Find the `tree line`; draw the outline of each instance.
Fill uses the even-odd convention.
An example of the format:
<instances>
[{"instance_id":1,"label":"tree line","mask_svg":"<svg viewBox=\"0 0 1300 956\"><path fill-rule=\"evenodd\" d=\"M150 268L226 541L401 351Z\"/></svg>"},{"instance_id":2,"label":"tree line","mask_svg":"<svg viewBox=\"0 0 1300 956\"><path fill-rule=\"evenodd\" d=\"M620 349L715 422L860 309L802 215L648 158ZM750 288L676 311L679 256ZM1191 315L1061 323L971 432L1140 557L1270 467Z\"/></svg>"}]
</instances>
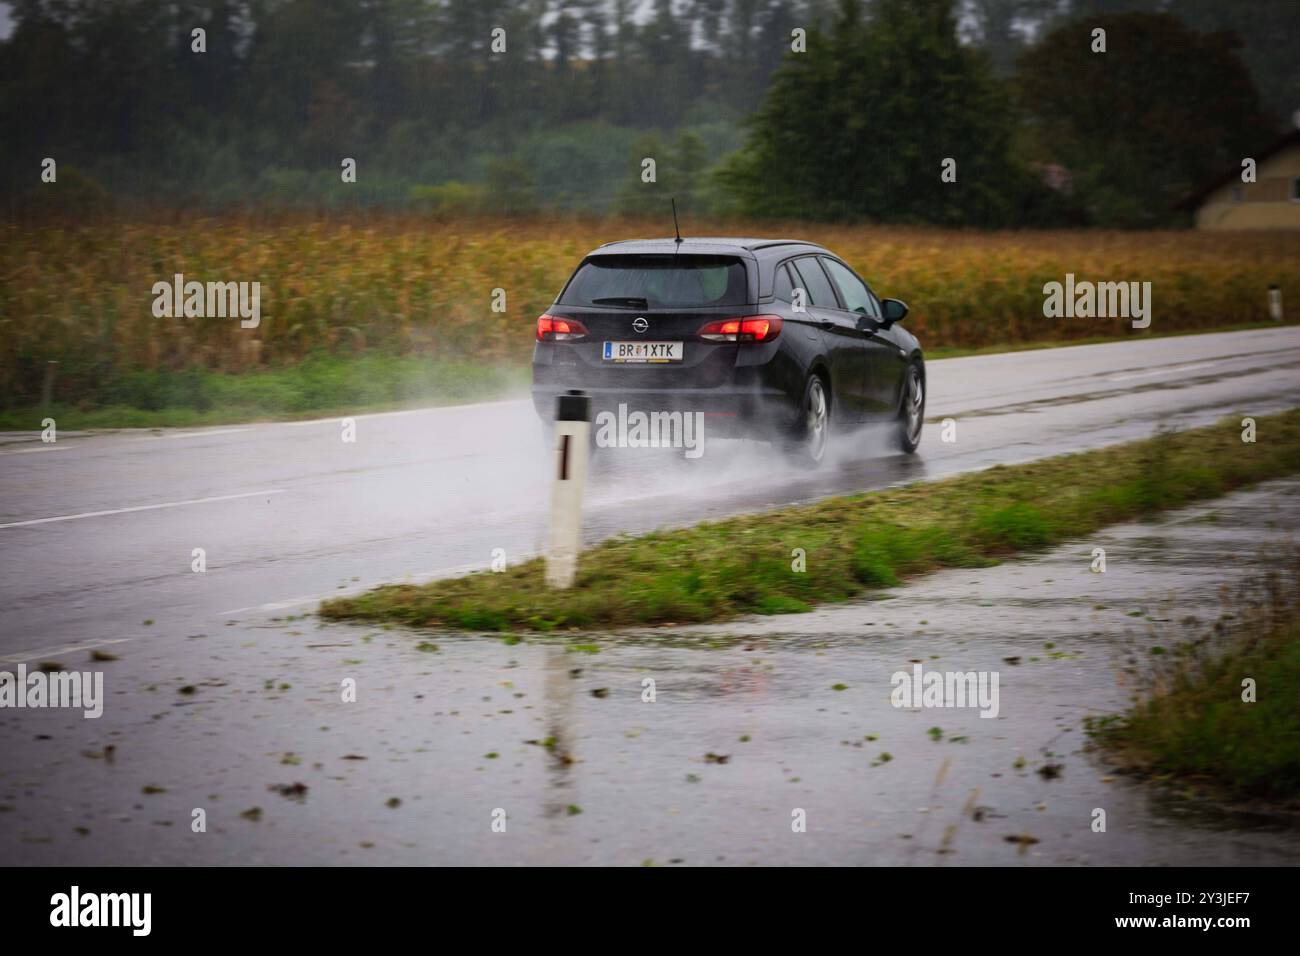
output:
<instances>
[{"instance_id":1,"label":"tree line","mask_svg":"<svg viewBox=\"0 0 1300 956\"><path fill-rule=\"evenodd\" d=\"M0 201L7 209L147 203L199 206L385 206L441 213L658 212L671 193L692 213L977 224L1138 224L1167 220L1177 194L1278 129L1300 86L1294 57L1276 39L1297 35L1294 3L1259 0L1244 12L1201 0L421 0L12 0L12 34L0 44ZM1111 48L1101 56L1086 52L1089 24L1106 27ZM40 189L41 161L57 159L60 190ZM342 183L338 168L345 157L356 160L356 183ZM644 157L656 158L656 181L641 181ZM955 182L939 178L943 158L955 160Z\"/></svg>"}]
</instances>

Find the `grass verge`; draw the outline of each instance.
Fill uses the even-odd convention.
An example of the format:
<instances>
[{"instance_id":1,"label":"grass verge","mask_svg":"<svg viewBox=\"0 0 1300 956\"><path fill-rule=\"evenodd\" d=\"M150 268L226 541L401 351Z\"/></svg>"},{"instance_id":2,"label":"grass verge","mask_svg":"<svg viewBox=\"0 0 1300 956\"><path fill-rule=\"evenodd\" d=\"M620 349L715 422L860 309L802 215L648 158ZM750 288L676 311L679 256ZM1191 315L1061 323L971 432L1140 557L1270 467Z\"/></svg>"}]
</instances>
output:
<instances>
[{"instance_id":1,"label":"grass verge","mask_svg":"<svg viewBox=\"0 0 1300 956\"><path fill-rule=\"evenodd\" d=\"M1156 777L1176 777L1179 782L1231 799L1279 801L1300 810L1300 592L1300 563L1283 572L1272 572L1244 586L1226 605L1221 618L1200 638L1181 644L1149 671L1143 690L1144 699L1123 715L1090 721L1087 730L1125 769ZM1246 702L1245 679L1253 681L1253 701Z\"/></svg>"},{"instance_id":2,"label":"grass verge","mask_svg":"<svg viewBox=\"0 0 1300 956\"><path fill-rule=\"evenodd\" d=\"M351 415L418 405L458 404L495 398L527 387L530 371L521 367L373 353L346 358L317 353L292 366L225 374L197 367L176 373L164 370L131 372L104 392L101 404L53 404L47 412L38 407L0 410L0 430L40 430L43 417L53 417L61 430L128 427L187 427L273 419L322 417L337 413Z\"/></svg>"},{"instance_id":3,"label":"grass verge","mask_svg":"<svg viewBox=\"0 0 1300 956\"><path fill-rule=\"evenodd\" d=\"M1255 482L1300 471L1300 409L1257 419L1258 442L1242 443L1239 420L1024 465L995 468L942 481L844 497L681 529L610 540L581 553L577 588L556 592L545 588L540 558L497 573L482 573L420 585L390 586L322 604L323 618L351 618L481 630L539 630L718 620L744 613L787 613L808 610L813 603L851 599L869 588L891 587L905 577L940 568L984 566L1015 552L1046 547L1115 522L1141 517ZM806 555L806 571L794 571L798 548Z\"/></svg>"}]
</instances>

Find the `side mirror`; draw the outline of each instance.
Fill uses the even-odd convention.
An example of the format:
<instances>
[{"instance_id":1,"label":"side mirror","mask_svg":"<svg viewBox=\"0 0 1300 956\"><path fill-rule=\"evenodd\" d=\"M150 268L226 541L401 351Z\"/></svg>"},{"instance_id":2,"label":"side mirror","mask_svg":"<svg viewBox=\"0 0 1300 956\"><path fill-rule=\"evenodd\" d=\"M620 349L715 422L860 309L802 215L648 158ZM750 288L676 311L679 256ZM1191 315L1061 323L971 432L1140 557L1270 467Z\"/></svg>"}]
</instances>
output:
<instances>
[{"instance_id":1,"label":"side mirror","mask_svg":"<svg viewBox=\"0 0 1300 956\"><path fill-rule=\"evenodd\" d=\"M902 321L908 313L908 306L902 301L890 298L882 299L882 323L884 328L889 328L894 324Z\"/></svg>"}]
</instances>

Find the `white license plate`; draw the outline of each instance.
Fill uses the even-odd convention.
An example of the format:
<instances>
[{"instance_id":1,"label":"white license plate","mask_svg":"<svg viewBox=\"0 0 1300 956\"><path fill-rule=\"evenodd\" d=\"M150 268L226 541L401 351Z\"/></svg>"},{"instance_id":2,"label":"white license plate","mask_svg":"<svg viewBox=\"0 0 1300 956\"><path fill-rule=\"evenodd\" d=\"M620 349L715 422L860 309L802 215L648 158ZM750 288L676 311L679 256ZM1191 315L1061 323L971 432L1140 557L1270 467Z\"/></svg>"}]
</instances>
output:
<instances>
[{"instance_id":1,"label":"white license plate","mask_svg":"<svg viewBox=\"0 0 1300 956\"><path fill-rule=\"evenodd\" d=\"M683 357L683 342L617 341L605 341L603 345L603 360L619 363L661 363L681 361Z\"/></svg>"}]
</instances>

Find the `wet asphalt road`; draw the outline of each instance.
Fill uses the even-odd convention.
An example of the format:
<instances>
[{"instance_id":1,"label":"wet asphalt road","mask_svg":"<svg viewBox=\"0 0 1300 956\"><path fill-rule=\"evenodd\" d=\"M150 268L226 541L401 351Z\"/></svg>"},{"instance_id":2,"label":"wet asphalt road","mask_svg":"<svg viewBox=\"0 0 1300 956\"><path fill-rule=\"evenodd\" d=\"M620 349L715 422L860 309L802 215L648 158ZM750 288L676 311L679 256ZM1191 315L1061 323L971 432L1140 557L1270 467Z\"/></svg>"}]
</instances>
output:
<instances>
[{"instance_id":1,"label":"wet asphalt road","mask_svg":"<svg viewBox=\"0 0 1300 956\"><path fill-rule=\"evenodd\" d=\"M438 650L416 651L417 636L284 617L310 614L319 598L387 581L486 567L498 547L513 561L539 550L545 528L546 460L528 403L502 403L357 417L357 442L344 444L338 419L193 430L62 435L54 447L11 434L0 447L0 668L49 660L106 673L105 716L87 721L66 711L0 711L0 858L19 863L642 862L1255 862L1290 851L1283 842L1233 832L1220 846L1149 810L1127 814L1126 839L1101 852L1038 803L1062 793L1101 807L1099 787L1122 807L1146 806L1141 792L1099 783L1095 767L1048 782L1031 773L1044 752L1080 736L1076 717L1122 704L1113 667L1085 669L1084 685L1063 678L1024 692L1018 718L949 720L970 742L935 745L924 733L931 718L879 705L858 675L899 662L854 626L820 638L794 637L823 613L782 619L760 643L715 648L626 640L591 656L548 645L437 636ZM653 453L606 460L592 485L584 532L589 539L1071 451L1147 435L1160 425L1202 425L1229 413L1260 414L1300 404L1300 332L1289 328L947 360L931 365L929 427L917 460L874 456L867 440L818 476L788 470L757 444L714 442L698 462ZM904 658L970 654L987 665L1040 627L1021 601L994 622L955 621ZM1057 613L1060 642L1096 625L1071 621L1059 586L1023 584ZM1009 832L968 838L956 791ZM879 766L865 735L899 731L907 720L918 733L888 745L893 760ZM1004 842L1033 820L1053 820L1042 843ZM1199 565L1195 586L1217 585L1232 569L1222 560ZM1027 758L1029 769L981 779L1011 749ZM792 807L809 809L808 841L789 842ZM641 677L668 685L655 705L641 704ZM344 676L358 680L358 703L341 704L337 688ZM941 444L935 421L956 419L957 442ZM300 782L309 788L300 802L267 789ZM1044 740L1049 712L1074 726ZM208 833L190 832L192 809L206 809ZM507 811L507 834L490 832L494 809ZM206 550L207 572L191 572L192 548ZM113 662L89 664L92 646L119 655ZM932 767L936 747L947 747L954 761ZM940 575L901 593L924 596ZM996 758L975 742L1000 736ZM1120 632L1102 627L1108 648ZM1230 552L1246 561L1247 541Z\"/></svg>"}]
</instances>

